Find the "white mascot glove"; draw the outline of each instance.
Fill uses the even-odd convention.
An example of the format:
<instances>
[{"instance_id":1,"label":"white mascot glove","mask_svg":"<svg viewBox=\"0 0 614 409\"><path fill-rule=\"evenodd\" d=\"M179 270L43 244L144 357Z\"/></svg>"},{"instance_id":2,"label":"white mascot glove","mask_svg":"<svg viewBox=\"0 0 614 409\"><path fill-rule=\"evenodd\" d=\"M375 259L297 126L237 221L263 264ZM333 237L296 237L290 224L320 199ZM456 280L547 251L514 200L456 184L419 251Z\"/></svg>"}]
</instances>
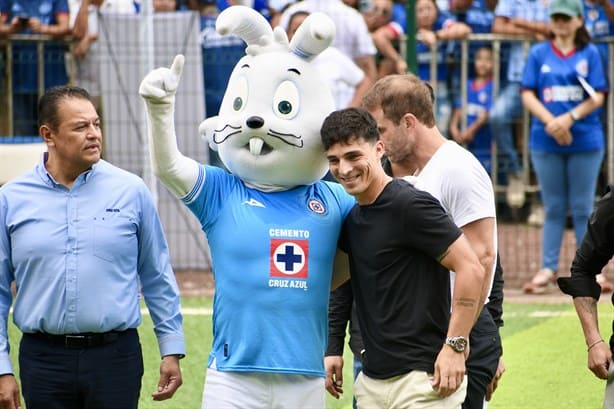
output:
<instances>
[{"instance_id":1,"label":"white mascot glove","mask_svg":"<svg viewBox=\"0 0 614 409\"><path fill-rule=\"evenodd\" d=\"M142 81L139 88L139 93L145 100L148 106L163 105L174 105L174 97L177 90L182 73L185 59L183 55L179 54L175 58L170 69L165 67L155 69L148 74Z\"/></svg>"},{"instance_id":2,"label":"white mascot glove","mask_svg":"<svg viewBox=\"0 0 614 409\"><path fill-rule=\"evenodd\" d=\"M175 133L174 118L175 96L184 66L184 55L177 55L170 68L158 68L147 74L140 84L139 93L143 98L146 104L148 124L148 133L152 165L155 174L169 189L179 197L183 197L193 187L198 175L198 163L182 155L178 149Z\"/></svg>"}]
</instances>

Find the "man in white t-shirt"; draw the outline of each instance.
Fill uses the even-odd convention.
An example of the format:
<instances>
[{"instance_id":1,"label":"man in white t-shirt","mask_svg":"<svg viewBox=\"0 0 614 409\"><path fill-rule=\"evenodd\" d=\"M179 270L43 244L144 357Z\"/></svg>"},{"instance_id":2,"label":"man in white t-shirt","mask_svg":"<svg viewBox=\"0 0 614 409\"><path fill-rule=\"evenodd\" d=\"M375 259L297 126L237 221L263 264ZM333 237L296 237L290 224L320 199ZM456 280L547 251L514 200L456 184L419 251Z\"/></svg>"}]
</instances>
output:
<instances>
[{"instance_id":1,"label":"man in white t-shirt","mask_svg":"<svg viewBox=\"0 0 614 409\"><path fill-rule=\"evenodd\" d=\"M454 142L446 139L436 127L433 108L434 96L431 87L414 75L391 75L379 80L363 99L362 105L376 118L381 137L385 145L390 173L395 177L404 177L420 189L428 192L437 198L456 224L470 241L488 276L483 292L488 302L495 274L497 251L497 230L494 192L490 178L478 160L469 152ZM477 320L470 337L470 354L467 360L467 369L469 381L467 396L463 408L481 408L491 382L498 379L504 370L500 357L502 352L498 328L488 308L484 308ZM451 272L451 284L454 279L454 272Z\"/></svg>"}]
</instances>

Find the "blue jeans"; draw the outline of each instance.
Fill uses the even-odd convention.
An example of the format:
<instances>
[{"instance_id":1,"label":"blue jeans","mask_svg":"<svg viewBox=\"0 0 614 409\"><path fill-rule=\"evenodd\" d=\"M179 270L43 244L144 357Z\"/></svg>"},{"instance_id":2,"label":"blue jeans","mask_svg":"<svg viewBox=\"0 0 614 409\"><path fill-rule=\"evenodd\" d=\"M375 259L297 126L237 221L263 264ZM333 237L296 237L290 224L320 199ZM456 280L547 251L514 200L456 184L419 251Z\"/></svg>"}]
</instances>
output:
<instances>
[{"instance_id":1,"label":"blue jeans","mask_svg":"<svg viewBox=\"0 0 614 409\"><path fill-rule=\"evenodd\" d=\"M509 174L520 174L522 169L516 149L514 140L513 125L514 120L522 115L522 104L520 94L520 83L516 82L509 82L501 90L489 113L489 124L492 135L496 138L497 146L497 156L499 169Z\"/></svg>"},{"instance_id":2,"label":"blue jeans","mask_svg":"<svg viewBox=\"0 0 614 409\"><path fill-rule=\"evenodd\" d=\"M353 368L354 382L361 371L362 369L362 362L360 358L360 356L354 355L353 364ZM355 396L353 399L353 409L357 409L357 406Z\"/></svg>"},{"instance_id":3,"label":"blue jeans","mask_svg":"<svg viewBox=\"0 0 614 409\"><path fill-rule=\"evenodd\" d=\"M545 219L543 229L542 268L548 268L558 272L559 257L567 218L567 210L571 213L577 246L579 246L586 231L588 220L592 211L595 198L597 181L604 154L604 149L592 151L562 154L558 153L531 151L531 159L541 191L541 196L545 212Z\"/></svg>"}]
</instances>

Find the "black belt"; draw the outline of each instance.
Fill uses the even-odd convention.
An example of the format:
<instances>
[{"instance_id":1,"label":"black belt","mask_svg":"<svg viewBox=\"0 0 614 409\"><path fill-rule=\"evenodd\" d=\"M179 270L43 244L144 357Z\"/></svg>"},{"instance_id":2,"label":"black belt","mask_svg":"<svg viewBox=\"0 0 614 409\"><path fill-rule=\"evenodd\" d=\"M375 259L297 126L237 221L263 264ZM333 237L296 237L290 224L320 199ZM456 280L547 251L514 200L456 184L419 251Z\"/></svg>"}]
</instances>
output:
<instances>
[{"instance_id":1,"label":"black belt","mask_svg":"<svg viewBox=\"0 0 614 409\"><path fill-rule=\"evenodd\" d=\"M24 335L48 342L49 344L66 348L72 348L76 349L93 347L110 344L118 340L123 335L136 331L136 329L129 329L124 331L112 331L101 333L90 333L64 334L58 335L39 332L33 333L24 333Z\"/></svg>"}]
</instances>

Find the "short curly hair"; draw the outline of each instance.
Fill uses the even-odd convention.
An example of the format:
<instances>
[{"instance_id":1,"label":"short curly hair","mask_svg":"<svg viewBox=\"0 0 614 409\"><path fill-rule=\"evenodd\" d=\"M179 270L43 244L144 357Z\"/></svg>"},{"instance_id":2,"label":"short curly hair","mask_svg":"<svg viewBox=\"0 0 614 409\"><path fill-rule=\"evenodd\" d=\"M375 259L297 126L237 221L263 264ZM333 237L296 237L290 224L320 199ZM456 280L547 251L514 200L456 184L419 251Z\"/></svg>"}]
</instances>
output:
<instances>
[{"instance_id":1,"label":"short curly hair","mask_svg":"<svg viewBox=\"0 0 614 409\"><path fill-rule=\"evenodd\" d=\"M355 139L363 138L366 142L374 142L380 139L376 121L369 112L361 108L348 108L332 112L324 121L320 131L322 140L325 150L338 143L343 143L347 144Z\"/></svg>"}]
</instances>

